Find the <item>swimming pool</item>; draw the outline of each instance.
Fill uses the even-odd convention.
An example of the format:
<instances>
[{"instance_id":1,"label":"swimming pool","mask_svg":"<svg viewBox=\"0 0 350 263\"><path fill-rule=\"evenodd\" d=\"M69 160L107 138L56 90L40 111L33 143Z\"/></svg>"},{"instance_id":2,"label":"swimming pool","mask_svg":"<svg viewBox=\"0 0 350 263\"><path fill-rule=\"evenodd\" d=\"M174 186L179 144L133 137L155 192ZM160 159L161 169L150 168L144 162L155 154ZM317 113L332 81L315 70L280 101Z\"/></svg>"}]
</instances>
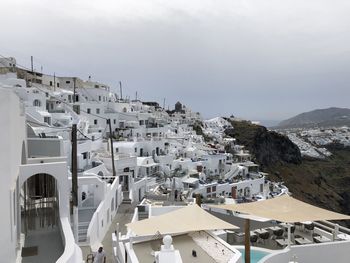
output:
<instances>
[{"instance_id":1,"label":"swimming pool","mask_svg":"<svg viewBox=\"0 0 350 263\"><path fill-rule=\"evenodd\" d=\"M271 253L263 251L252 249L251 250L251 263L256 263L264 257L270 254ZM243 248L238 248L238 249L242 254L242 258L244 263L245 251Z\"/></svg>"}]
</instances>

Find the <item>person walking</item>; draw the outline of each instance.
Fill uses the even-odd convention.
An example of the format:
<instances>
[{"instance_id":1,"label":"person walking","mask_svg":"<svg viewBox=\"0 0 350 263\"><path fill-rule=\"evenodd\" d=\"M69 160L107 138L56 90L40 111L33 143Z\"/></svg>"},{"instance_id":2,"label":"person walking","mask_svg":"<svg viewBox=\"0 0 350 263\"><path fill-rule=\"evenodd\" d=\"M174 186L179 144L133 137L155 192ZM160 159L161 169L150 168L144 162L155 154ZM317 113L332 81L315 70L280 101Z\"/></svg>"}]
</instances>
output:
<instances>
[{"instance_id":1,"label":"person walking","mask_svg":"<svg viewBox=\"0 0 350 263\"><path fill-rule=\"evenodd\" d=\"M93 258L93 263L106 263L106 255L104 251L103 252L103 247L99 247L98 251L94 253Z\"/></svg>"}]
</instances>

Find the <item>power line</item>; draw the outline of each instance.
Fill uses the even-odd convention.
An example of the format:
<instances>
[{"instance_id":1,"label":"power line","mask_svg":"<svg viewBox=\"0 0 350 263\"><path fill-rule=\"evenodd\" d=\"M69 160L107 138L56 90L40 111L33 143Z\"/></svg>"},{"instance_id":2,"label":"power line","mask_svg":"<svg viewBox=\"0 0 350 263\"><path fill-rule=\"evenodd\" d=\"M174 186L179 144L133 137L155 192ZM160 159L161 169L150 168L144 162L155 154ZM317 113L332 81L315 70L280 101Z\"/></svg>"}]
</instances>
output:
<instances>
[{"instance_id":1,"label":"power line","mask_svg":"<svg viewBox=\"0 0 350 263\"><path fill-rule=\"evenodd\" d=\"M73 106L70 104L64 101L57 97L50 94L51 97L61 102L62 103L66 104L68 106L74 111ZM92 113L90 111L90 113L84 110L80 109L80 111L93 116L97 117L101 119L103 119L107 121L108 119ZM39 87L32 84L32 87L36 88L42 92L46 94L49 91L46 91L40 88ZM31 71L30 69L26 67L16 63L16 65L18 65L30 71ZM10 61L9 59L4 56L0 54L1 57L9 61Z\"/></svg>"},{"instance_id":2,"label":"power line","mask_svg":"<svg viewBox=\"0 0 350 263\"><path fill-rule=\"evenodd\" d=\"M44 124L31 121L27 120L27 123L29 123L37 125L41 127L50 128L50 129L65 130L69 130L72 128L68 127L53 127L44 125Z\"/></svg>"},{"instance_id":3,"label":"power line","mask_svg":"<svg viewBox=\"0 0 350 263\"><path fill-rule=\"evenodd\" d=\"M23 69L29 70L30 72L34 72L29 68L27 67L17 63L17 60L16 62L16 66L18 66L22 68ZM1 57L5 59L10 62L12 62L10 59L0 54L0 58Z\"/></svg>"},{"instance_id":4,"label":"power line","mask_svg":"<svg viewBox=\"0 0 350 263\"><path fill-rule=\"evenodd\" d=\"M86 135L81 131L78 129L77 131L83 136L87 139L91 140L92 141L96 140L103 139L103 134L101 137L92 139L93 138L91 138ZM107 127L107 124L102 132L102 134L106 131Z\"/></svg>"}]
</instances>

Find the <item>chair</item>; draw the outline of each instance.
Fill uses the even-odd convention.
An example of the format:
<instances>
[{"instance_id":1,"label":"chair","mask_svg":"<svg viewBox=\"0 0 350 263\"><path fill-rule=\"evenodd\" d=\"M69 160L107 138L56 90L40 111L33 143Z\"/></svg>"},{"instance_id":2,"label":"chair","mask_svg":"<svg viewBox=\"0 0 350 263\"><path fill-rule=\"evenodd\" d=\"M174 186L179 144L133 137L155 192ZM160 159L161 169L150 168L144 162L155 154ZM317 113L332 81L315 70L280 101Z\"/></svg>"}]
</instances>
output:
<instances>
[{"instance_id":1,"label":"chair","mask_svg":"<svg viewBox=\"0 0 350 263\"><path fill-rule=\"evenodd\" d=\"M273 234L278 238L282 237L284 232L284 230L282 229L277 230L273 231Z\"/></svg>"},{"instance_id":2,"label":"chair","mask_svg":"<svg viewBox=\"0 0 350 263\"><path fill-rule=\"evenodd\" d=\"M306 224L304 225L305 229L310 230L310 231L314 230L314 224L312 223L310 224Z\"/></svg>"},{"instance_id":3,"label":"chair","mask_svg":"<svg viewBox=\"0 0 350 263\"><path fill-rule=\"evenodd\" d=\"M258 239L258 236L256 235L251 235L250 238L250 242L252 243L256 243Z\"/></svg>"},{"instance_id":4,"label":"chair","mask_svg":"<svg viewBox=\"0 0 350 263\"><path fill-rule=\"evenodd\" d=\"M316 243L320 243L320 241L316 238L314 237L320 237L322 236L316 233L314 233L312 234L313 240L313 242Z\"/></svg>"},{"instance_id":5,"label":"chair","mask_svg":"<svg viewBox=\"0 0 350 263\"><path fill-rule=\"evenodd\" d=\"M259 234L259 236L261 239L265 241L266 240L270 237L270 233L268 232L264 232L266 233Z\"/></svg>"}]
</instances>

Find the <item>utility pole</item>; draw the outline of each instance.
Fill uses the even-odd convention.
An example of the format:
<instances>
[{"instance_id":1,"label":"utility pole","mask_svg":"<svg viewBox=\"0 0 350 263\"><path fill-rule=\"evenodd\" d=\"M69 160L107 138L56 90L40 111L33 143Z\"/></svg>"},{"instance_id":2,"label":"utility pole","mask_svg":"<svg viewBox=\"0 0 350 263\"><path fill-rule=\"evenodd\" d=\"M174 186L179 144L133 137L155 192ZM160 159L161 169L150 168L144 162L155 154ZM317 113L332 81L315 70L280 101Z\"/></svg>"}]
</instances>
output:
<instances>
[{"instance_id":1,"label":"utility pole","mask_svg":"<svg viewBox=\"0 0 350 263\"><path fill-rule=\"evenodd\" d=\"M77 102L76 101L76 79L77 78L73 77L73 103Z\"/></svg>"},{"instance_id":2,"label":"utility pole","mask_svg":"<svg viewBox=\"0 0 350 263\"><path fill-rule=\"evenodd\" d=\"M120 95L121 101L123 99L122 92L122 84L120 80L119 82L120 91Z\"/></svg>"},{"instance_id":3,"label":"utility pole","mask_svg":"<svg viewBox=\"0 0 350 263\"><path fill-rule=\"evenodd\" d=\"M250 253L250 219L245 219L245 225L244 223L245 233L245 263L249 263L251 262Z\"/></svg>"},{"instance_id":4,"label":"utility pole","mask_svg":"<svg viewBox=\"0 0 350 263\"><path fill-rule=\"evenodd\" d=\"M165 110L165 103L166 99L164 97L163 102L163 110Z\"/></svg>"},{"instance_id":5,"label":"utility pole","mask_svg":"<svg viewBox=\"0 0 350 263\"><path fill-rule=\"evenodd\" d=\"M33 56L31 56L31 71L34 72L33 65Z\"/></svg>"},{"instance_id":6,"label":"utility pole","mask_svg":"<svg viewBox=\"0 0 350 263\"><path fill-rule=\"evenodd\" d=\"M33 57L32 55L31 58L31 71L33 75L32 83L36 83L36 73L34 72Z\"/></svg>"},{"instance_id":7,"label":"utility pole","mask_svg":"<svg viewBox=\"0 0 350 263\"><path fill-rule=\"evenodd\" d=\"M55 71L54 74L54 91L56 91L56 80Z\"/></svg>"},{"instance_id":8,"label":"utility pole","mask_svg":"<svg viewBox=\"0 0 350 263\"><path fill-rule=\"evenodd\" d=\"M138 95L136 90L136 94L135 99L137 102Z\"/></svg>"},{"instance_id":9,"label":"utility pole","mask_svg":"<svg viewBox=\"0 0 350 263\"><path fill-rule=\"evenodd\" d=\"M74 237L76 242L78 242L78 178L77 173L78 175L77 168L77 124L73 124L72 127L71 141L72 141L71 171L72 177L72 195L73 215L73 231Z\"/></svg>"},{"instance_id":10,"label":"utility pole","mask_svg":"<svg viewBox=\"0 0 350 263\"><path fill-rule=\"evenodd\" d=\"M113 177L117 176L116 175L115 167L114 158L113 142L113 138L111 124L111 119L107 119L107 122L109 126L109 131L110 143L111 151L112 165Z\"/></svg>"}]
</instances>

